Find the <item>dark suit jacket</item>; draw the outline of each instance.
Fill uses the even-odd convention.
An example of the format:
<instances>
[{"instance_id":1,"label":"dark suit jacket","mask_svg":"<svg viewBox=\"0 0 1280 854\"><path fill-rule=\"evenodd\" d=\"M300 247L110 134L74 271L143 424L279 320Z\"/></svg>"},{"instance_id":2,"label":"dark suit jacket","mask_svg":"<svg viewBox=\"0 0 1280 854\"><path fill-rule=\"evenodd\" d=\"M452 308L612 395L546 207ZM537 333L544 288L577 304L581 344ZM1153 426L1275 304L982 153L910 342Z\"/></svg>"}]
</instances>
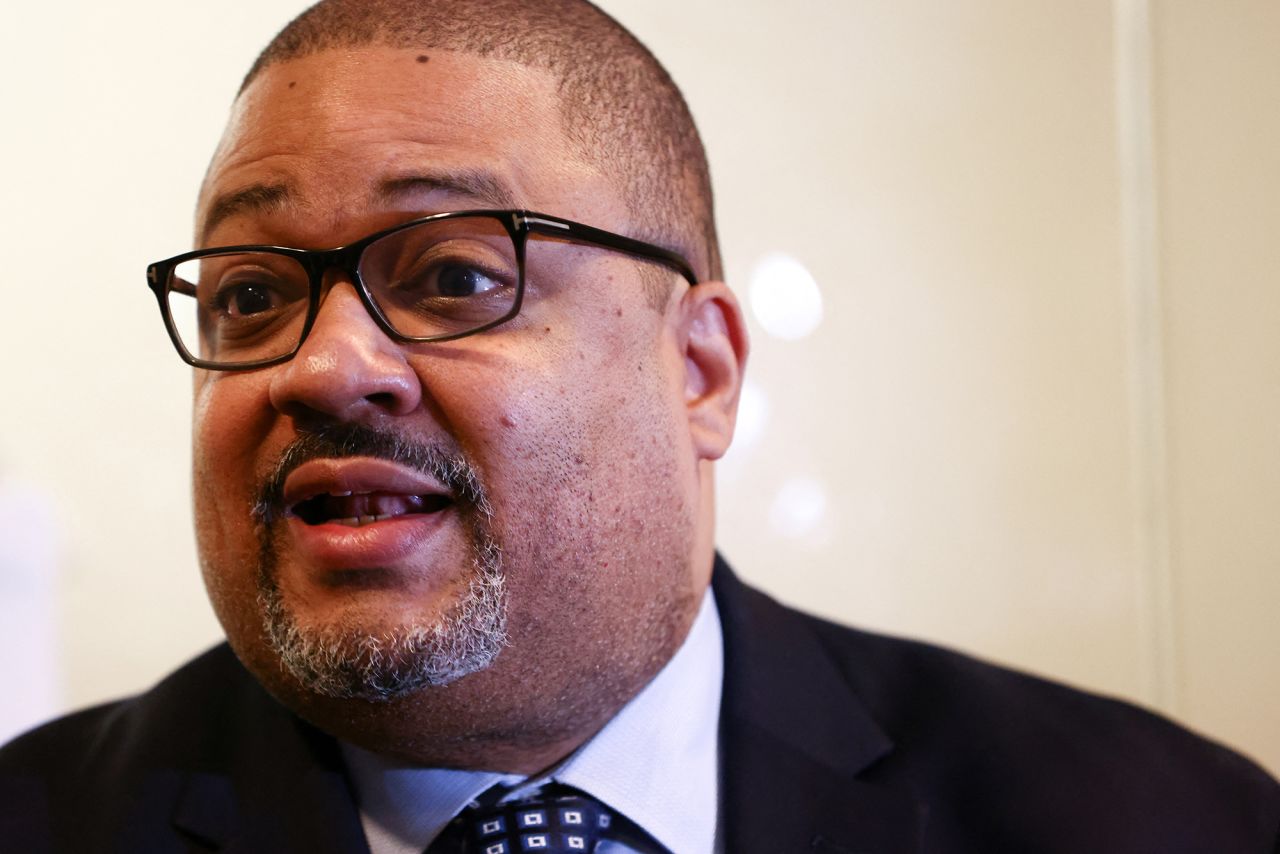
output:
<instances>
[{"instance_id":1,"label":"dark suit jacket","mask_svg":"<svg viewBox=\"0 0 1280 854\"><path fill-rule=\"evenodd\" d=\"M1142 710L982 663L927 645L862 633L801 615L744 586L719 562L714 583L725 636L726 664L722 718L723 818L726 852L1203 852L1213 854L1280 851L1280 786L1247 760ZM282 708L260 688L224 644L195 660L140 697L84 711L42 727L0 750L0 852L367 852L357 812L336 744Z\"/></svg>"}]
</instances>

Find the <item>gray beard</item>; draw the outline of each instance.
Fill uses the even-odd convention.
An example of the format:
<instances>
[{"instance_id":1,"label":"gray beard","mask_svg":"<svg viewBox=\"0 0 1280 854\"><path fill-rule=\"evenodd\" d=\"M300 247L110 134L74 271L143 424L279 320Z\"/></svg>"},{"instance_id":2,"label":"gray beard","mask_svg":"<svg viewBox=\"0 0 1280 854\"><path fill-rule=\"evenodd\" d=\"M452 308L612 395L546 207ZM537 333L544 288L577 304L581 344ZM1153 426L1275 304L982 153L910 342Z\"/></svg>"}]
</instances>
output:
<instances>
[{"instance_id":1,"label":"gray beard","mask_svg":"<svg viewBox=\"0 0 1280 854\"><path fill-rule=\"evenodd\" d=\"M260 586L259 595L268 642L284 667L306 690L326 697L384 702L403 697L427 687L443 685L489 666L507 644L506 621L506 591L497 553L475 557L471 581L465 595L437 620L426 624L407 624L374 635L355 627L339 626L301 627L285 603L273 574L262 574L268 582Z\"/></svg>"},{"instance_id":2,"label":"gray beard","mask_svg":"<svg viewBox=\"0 0 1280 854\"><path fill-rule=\"evenodd\" d=\"M261 550L257 577L259 602L267 640L284 668L308 691L330 698L388 702L428 687L444 685L489 666L507 644L507 596L501 549L487 529L491 512L473 468L459 456L449 456L433 448L410 445L399 438L361 428L345 428L337 439L323 434L306 434L287 449L270 482L264 486L255 513L260 523ZM376 633L351 625L301 626L282 595L277 579L274 522L281 511L276 497L288 472L304 461L323 456L341 457L358 455L379 456L426 471L451 488L459 518L467 527L473 556L469 584L464 595L436 620L419 624L410 623Z\"/></svg>"}]
</instances>

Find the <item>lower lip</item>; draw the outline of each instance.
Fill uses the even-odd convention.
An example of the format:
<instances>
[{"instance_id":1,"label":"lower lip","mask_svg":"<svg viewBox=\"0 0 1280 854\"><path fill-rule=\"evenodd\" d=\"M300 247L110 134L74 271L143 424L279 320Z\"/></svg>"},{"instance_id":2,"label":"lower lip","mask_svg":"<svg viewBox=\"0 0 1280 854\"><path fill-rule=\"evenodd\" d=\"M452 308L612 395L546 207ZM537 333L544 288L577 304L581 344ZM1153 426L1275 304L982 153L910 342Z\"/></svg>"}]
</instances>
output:
<instances>
[{"instance_id":1,"label":"lower lip","mask_svg":"<svg viewBox=\"0 0 1280 854\"><path fill-rule=\"evenodd\" d=\"M299 556L304 562L321 570L349 570L390 568L430 546L454 516L451 508L429 514L408 514L355 527L334 523L310 525L295 516L288 519L288 529Z\"/></svg>"}]
</instances>

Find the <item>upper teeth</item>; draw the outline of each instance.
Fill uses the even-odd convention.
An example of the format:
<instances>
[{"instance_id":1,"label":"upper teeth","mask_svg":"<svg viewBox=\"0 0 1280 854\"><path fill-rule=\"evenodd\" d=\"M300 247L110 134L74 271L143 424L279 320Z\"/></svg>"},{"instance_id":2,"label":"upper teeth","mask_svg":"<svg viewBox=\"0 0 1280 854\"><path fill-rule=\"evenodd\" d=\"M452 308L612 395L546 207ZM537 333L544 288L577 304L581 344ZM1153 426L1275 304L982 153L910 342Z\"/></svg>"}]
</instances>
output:
<instances>
[{"instance_id":1,"label":"upper teeth","mask_svg":"<svg viewBox=\"0 0 1280 854\"><path fill-rule=\"evenodd\" d=\"M364 515L356 517L349 517L330 519L330 523L343 525L353 527L357 527L375 522L395 518L390 514L384 515Z\"/></svg>"}]
</instances>

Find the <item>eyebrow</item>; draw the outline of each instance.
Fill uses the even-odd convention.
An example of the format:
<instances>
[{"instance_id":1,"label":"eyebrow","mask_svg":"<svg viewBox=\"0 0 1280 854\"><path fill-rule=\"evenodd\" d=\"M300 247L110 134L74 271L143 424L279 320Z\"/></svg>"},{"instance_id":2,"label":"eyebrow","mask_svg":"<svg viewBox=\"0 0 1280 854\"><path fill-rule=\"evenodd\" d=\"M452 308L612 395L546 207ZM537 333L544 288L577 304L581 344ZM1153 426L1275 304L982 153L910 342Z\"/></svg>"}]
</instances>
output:
<instances>
[{"instance_id":1,"label":"eyebrow","mask_svg":"<svg viewBox=\"0 0 1280 854\"><path fill-rule=\"evenodd\" d=\"M291 196L291 189L285 184L254 184L244 188L218 195L211 205L200 232L200 240L202 244L217 226L229 218L242 213L275 210L281 209Z\"/></svg>"},{"instance_id":2,"label":"eyebrow","mask_svg":"<svg viewBox=\"0 0 1280 854\"><path fill-rule=\"evenodd\" d=\"M469 197L488 207L505 209L515 207L514 194L506 184L491 173L478 170L462 170L445 173L428 173L399 176L382 181L374 191L374 199L381 203L400 202L406 197L426 194L434 191ZM203 243L217 226L231 217L248 213L277 211L290 202L294 193L286 183L272 184L255 184L216 196L199 234Z\"/></svg>"},{"instance_id":3,"label":"eyebrow","mask_svg":"<svg viewBox=\"0 0 1280 854\"><path fill-rule=\"evenodd\" d=\"M413 174L387 179L378 186L376 193L377 201L392 202L401 200L405 197L437 191L474 198L481 203L494 208L515 208L515 196L509 187L492 173L479 170L462 170L445 173Z\"/></svg>"}]
</instances>

